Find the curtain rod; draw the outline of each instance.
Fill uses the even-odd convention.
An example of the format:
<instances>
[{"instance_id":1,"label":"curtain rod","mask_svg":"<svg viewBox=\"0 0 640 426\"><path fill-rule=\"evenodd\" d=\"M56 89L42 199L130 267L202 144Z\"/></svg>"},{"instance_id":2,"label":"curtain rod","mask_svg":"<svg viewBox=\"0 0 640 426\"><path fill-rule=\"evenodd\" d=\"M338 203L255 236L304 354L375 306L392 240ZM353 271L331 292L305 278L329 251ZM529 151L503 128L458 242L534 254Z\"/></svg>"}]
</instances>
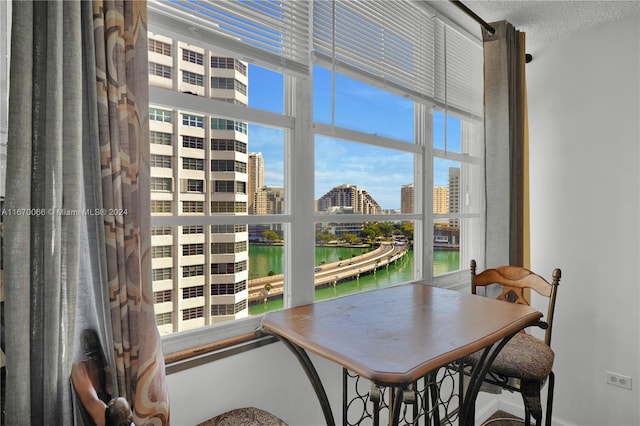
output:
<instances>
[{"instance_id":1,"label":"curtain rod","mask_svg":"<svg viewBox=\"0 0 640 426\"><path fill-rule=\"evenodd\" d=\"M491 34L495 34L496 30L495 28L485 21L474 12L466 6L460 1L454 0L448 0L452 3L459 8L465 13L475 20L477 22L487 31ZM532 61L532 55L527 53L525 56L525 62L528 63Z\"/></svg>"},{"instance_id":2,"label":"curtain rod","mask_svg":"<svg viewBox=\"0 0 640 426\"><path fill-rule=\"evenodd\" d=\"M491 34L495 34L496 29L485 21L474 12L466 6L460 1L454 0L449 1L455 5L472 18L477 22Z\"/></svg>"}]
</instances>

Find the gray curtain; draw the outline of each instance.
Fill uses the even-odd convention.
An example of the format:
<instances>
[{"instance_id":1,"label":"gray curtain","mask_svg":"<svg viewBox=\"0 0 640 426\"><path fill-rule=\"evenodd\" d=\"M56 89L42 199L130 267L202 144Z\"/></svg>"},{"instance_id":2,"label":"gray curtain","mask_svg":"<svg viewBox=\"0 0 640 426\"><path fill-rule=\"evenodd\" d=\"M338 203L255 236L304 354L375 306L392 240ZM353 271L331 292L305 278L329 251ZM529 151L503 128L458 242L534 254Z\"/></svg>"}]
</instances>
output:
<instances>
[{"instance_id":1,"label":"gray curtain","mask_svg":"<svg viewBox=\"0 0 640 426\"><path fill-rule=\"evenodd\" d=\"M7 367L6 424L14 425L45 424L73 424L72 406L69 379L72 362L79 354L78 336L82 328L94 327L104 339L111 334L107 329L104 282L104 239L101 218L91 214L101 207L99 171L96 121L86 117L96 116L94 58L82 38L92 34L91 6L80 1L48 2L15 1L12 6L12 22L6 192L5 208L11 213L5 217L4 238L6 354Z\"/></svg>"},{"instance_id":2,"label":"gray curtain","mask_svg":"<svg viewBox=\"0 0 640 426\"><path fill-rule=\"evenodd\" d=\"M526 111L526 92L524 84L524 35L507 22L502 21L490 24L497 30L494 35L484 31L483 38L484 64L484 102L486 201L486 267L491 267L508 264L523 265L525 261L527 224L525 220L525 185L527 178L525 171Z\"/></svg>"}]
</instances>

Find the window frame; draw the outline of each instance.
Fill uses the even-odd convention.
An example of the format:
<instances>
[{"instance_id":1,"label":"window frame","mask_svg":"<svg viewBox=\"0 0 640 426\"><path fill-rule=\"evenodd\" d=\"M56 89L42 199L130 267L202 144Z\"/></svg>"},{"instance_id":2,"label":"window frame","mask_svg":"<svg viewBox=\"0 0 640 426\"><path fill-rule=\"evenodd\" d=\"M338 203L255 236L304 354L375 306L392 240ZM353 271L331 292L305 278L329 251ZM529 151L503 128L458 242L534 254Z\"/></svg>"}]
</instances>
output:
<instances>
[{"instance_id":1,"label":"window frame","mask_svg":"<svg viewBox=\"0 0 640 426\"><path fill-rule=\"evenodd\" d=\"M313 274L314 270L314 226L316 222L325 222L328 217L314 211L314 165L315 135L321 135L414 154L414 180L416 196L414 213L392 215L351 215L347 218L331 216L331 221L414 221L414 260L414 282L425 282L432 285L455 289L466 287L468 273L463 266L456 272L437 277L432 277L433 225L433 176L430 172L433 166L432 126L431 113L433 103L406 92L396 86L387 87L353 70L345 70L345 75L412 99L414 103L416 141L409 143L316 122L311 118L313 87L312 75L302 75L295 71L290 72L279 69L284 74L285 97L284 114L278 114L245 106L179 93L158 87L150 87L150 99L152 103L166 105L166 99L172 99L172 108L182 112L186 111L211 117L209 126L213 129L213 120L226 120L224 129L246 133L246 123L275 127L284 130L285 178L285 199L294 201L286 202L284 214L274 215L220 215L195 218L172 216L156 216L151 218L152 226L193 224L239 226L277 223L282 225L286 243L284 248L285 284L284 305L288 307L314 302ZM204 327L184 333L173 333L162 337L165 352L170 353L191 347L196 342L212 342L253 332L259 324L260 315ZM233 55L233 49L213 44L207 45L207 40L198 40L198 45L208 50ZM260 57L249 58L244 54L243 59L267 68L276 69ZM313 65L332 66L324 57L316 57ZM162 29L150 22L150 31L161 35ZM193 41L187 33L182 42ZM295 198L292 188L294 180L296 184ZM212 159L210 170L214 171ZM214 57L210 57L212 68ZM177 27L172 29L181 32Z\"/></svg>"}]
</instances>

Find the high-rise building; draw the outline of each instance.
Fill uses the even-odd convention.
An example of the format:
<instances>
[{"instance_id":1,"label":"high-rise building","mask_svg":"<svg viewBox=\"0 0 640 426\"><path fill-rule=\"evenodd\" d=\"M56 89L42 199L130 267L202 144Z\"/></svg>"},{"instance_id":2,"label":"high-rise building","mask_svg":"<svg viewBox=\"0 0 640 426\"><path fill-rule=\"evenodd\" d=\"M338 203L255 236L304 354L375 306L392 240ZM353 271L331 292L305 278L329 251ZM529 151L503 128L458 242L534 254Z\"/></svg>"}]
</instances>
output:
<instances>
[{"instance_id":1,"label":"high-rise building","mask_svg":"<svg viewBox=\"0 0 640 426\"><path fill-rule=\"evenodd\" d=\"M448 194L449 192L447 186L434 186L433 191L433 214L444 214L448 212Z\"/></svg>"},{"instance_id":2,"label":"high-rise building","mask_svg":"<svg viewBox=\"0 0 640 426\"><path fill-rule=\"evenodd\" d=\"M344 184L333 188L318 200L318 211L323 211L342 210L351 211L356 214L381 214L382 209L378 203L370 196L366 190L360 189L355 185Z\"/></svg>"},{"instance_id":3,"label":"high-rise building","mask_svg":"<svg viewBox=\"0 0 640 426\"><path fill-rule=\"evenodd\" d=\"M460 213L460 167L449 167L449 181L448 212L451 213ZM449 225L455 227L459 226L459 219L450 219Z\"/></svg>"},{"instance_id":4,"label":"high-rise building","mask_svg":"<svg viewBox=\"0 0 640 426\"><path fill-rule=\"evenodd\" d=\"M264 159L261 152L249 153L248 174L248 178L249 214L266 214L267 212L266 198L262 196L263 194L262 188L264 187Z\"/></svg>"},{"instance_id":5,"label":"high-rise building","mask_svg":"<svg viewBox=\"0 0 640 426\"><path fill-rule=\"evenodd\" d=\"M194 216L225 214L247 215L250 201L247 146L248 142L247 123L175 109L150 105L151 216L171 215ZM186 219L184 226L157 226L152 228L152 273L156 318L160 333L169 333L248 316L248 230L246 225L210 225L188 224ZM149 33L149 77L150 85L206 98L247 105L247 63L159 35Z\"/></svg>"},{"instance_id":6,"label":"high-rise building","mask_svg":"<svg viewBox=\"0 0 640 426\"><path fill-rule=\"evenodd\" d=\"M405 213L407 214L414 213L415 203L414 198L415 200L414 189L414 184L401 185L401 213Z\"/></svg>"}]
</instances>

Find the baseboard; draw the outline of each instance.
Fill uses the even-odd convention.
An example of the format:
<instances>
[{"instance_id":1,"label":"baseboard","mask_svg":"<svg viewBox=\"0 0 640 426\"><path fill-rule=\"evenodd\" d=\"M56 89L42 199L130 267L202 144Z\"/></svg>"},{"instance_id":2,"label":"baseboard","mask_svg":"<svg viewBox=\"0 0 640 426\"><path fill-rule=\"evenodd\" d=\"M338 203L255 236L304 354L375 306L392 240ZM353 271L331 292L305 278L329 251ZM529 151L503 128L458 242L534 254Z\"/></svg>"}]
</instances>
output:
<instances>
[{"instance_id":1,"label":"baseboard","mask_svg":"<svg viewBox=\"0 0 640 426\"><path fill-rule=\"evenodd\" d=\"M501 397L496 397L496 409L504 411L521 418L524 416L524 408L521 400L516 402L507 398ZM552 426L578 426L559 418L555 415L553 415L552 422ZM492 413L488 414L491 415Z\"/></svg>"},{"instance_id":2,"label":"baseboard","mask_svg":"<svg viewBox=\"0 0 640 426\"><path fill-rule=\"evenodd\" d=\"M497 396L481 406L476 404L475 417L475 425L481 425L492 415L499 409L500 400Z\"/></svg>"}]
</instances>

